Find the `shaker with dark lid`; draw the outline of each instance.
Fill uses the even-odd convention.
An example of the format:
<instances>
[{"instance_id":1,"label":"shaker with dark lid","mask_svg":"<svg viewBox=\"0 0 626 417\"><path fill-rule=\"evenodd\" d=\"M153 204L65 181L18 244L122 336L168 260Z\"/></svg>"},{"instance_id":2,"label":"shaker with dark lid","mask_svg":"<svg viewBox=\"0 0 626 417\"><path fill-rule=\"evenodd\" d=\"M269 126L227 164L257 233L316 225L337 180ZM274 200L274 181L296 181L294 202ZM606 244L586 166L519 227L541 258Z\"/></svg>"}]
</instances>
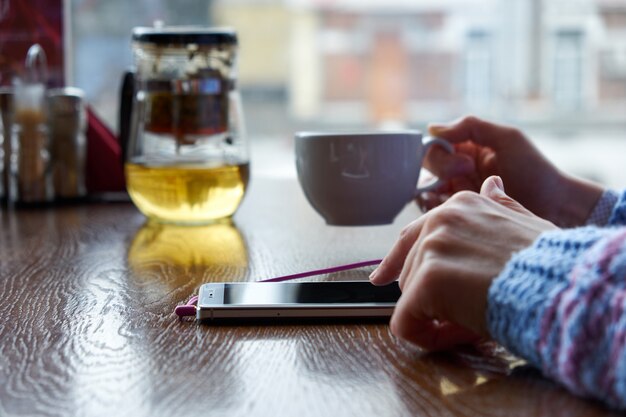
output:
<instances>
[{"instance_id":1,"label":"shaker with dark lid","mask_svg":"<svg viewBox=\"0 0 626 417\"><path fill-rule=\"evenodd\" d=\"M47 97L49 120L48 124L51 144L51 168L55 197L60 198L77 198L85 195L85 169L86 139L85 135L86 125L86 114L82 89L69 87L50 90Z\"/></svg>"}]
</instances>

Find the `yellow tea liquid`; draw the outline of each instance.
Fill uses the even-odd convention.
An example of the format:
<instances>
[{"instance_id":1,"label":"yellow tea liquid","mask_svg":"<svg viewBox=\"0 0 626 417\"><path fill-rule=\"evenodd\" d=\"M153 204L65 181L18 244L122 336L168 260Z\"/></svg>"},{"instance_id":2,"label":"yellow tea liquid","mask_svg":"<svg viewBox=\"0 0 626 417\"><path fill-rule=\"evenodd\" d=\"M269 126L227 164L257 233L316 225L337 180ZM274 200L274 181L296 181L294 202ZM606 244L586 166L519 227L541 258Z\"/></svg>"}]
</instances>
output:
<instances>
[{"instance_id":1,"label":"yellow tea liquid","mask_svg":"<svg viewBox=\"0 0 626 417\"><path fill-rule=\"evenodd\" d=\"M233 215L243 198L249 178L249 163L214 167L181 164L175 165L149 165L134 163L126 163L127 188L131 198L140 211L150 218L163 222L197 224L207 223Z\"/></svg>"}]
</instances>

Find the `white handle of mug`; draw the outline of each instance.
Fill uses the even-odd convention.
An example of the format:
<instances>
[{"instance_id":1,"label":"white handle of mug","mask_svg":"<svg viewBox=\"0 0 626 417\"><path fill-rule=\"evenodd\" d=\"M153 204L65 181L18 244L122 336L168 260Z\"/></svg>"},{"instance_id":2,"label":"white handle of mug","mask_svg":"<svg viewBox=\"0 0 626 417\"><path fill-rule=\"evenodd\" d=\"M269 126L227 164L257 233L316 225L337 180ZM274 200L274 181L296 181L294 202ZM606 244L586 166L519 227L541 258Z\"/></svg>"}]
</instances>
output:
<instances>
[{"instance_id":1,"label":"white handle of mug","mask_svg":"<svg viewBox=\"0 0 626 417\"><path fill-rule=\"evenodd\" d=\"M423 151L421 156L421 160L419 166L421 167L423 163L423 160L430 146L436 145L440 146L450 153L455 153L454 147L451 143L439 138L435 137L427 137L424 142ZM440 186L445 180L437 179L429 184L419 187L415 191L415 195L416 197L423 192L431 190L436 188Z\"/></svg>"}]
</instances>

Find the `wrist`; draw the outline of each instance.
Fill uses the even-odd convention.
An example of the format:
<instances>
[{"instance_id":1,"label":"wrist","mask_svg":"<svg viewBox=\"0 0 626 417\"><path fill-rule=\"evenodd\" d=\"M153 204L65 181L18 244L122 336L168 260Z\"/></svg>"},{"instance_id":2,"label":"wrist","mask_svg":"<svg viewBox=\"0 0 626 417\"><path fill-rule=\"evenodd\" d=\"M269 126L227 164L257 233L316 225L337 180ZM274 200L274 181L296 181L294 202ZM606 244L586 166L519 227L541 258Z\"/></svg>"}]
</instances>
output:
<instances>
[{"instance_id":1,"label":"wrist","mask_svg":"<svg viewBox=\"0 0 626 417\"><path fill-rule=\"evenodd\" d=\"M553 221L558 226L564 228L578 227L586 224L587 220L604 192L604 188L597 184L579 178L568 176L564 176L560 186L562 191L562 199L558 207Z\"/></svg>"},{"instance_id":2,"label":"wrist","mask_svg":"<svg viewBox=\"0 0 626 417\"><path fill-rule=\"evenodd\" d=\"M609 223L614 210L620 198L619 194L613 190L609 189L605 189L586 221L586 225L605 226Z\"/></svg>"}]
</instances>

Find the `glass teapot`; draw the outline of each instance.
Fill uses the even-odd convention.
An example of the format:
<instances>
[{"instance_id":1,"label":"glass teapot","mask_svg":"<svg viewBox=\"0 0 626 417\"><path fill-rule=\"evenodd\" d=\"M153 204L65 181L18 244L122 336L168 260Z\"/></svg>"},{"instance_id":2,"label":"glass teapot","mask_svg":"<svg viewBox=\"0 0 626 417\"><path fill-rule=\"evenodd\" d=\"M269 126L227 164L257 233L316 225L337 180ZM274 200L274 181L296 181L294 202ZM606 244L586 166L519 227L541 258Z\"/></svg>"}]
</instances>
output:
<instances>
[{"instance_id":1,"label":"glass teapot","mask_svg":"<svg viewBox=\"0 0 626 417\"><path fill-rule=\"evenodd\" d=\"M126 75L122 91L121 124L121 135L125 152L125 169L128 193L135 204L148 218L164 222L194 224L204 224L232 216L242 200L249 180L249 157L240 98L236 83L237 37L235 31L226 29L174 27L159 28L134 28L132 36L134 72Z\"/></svg>"}]
</instances>

